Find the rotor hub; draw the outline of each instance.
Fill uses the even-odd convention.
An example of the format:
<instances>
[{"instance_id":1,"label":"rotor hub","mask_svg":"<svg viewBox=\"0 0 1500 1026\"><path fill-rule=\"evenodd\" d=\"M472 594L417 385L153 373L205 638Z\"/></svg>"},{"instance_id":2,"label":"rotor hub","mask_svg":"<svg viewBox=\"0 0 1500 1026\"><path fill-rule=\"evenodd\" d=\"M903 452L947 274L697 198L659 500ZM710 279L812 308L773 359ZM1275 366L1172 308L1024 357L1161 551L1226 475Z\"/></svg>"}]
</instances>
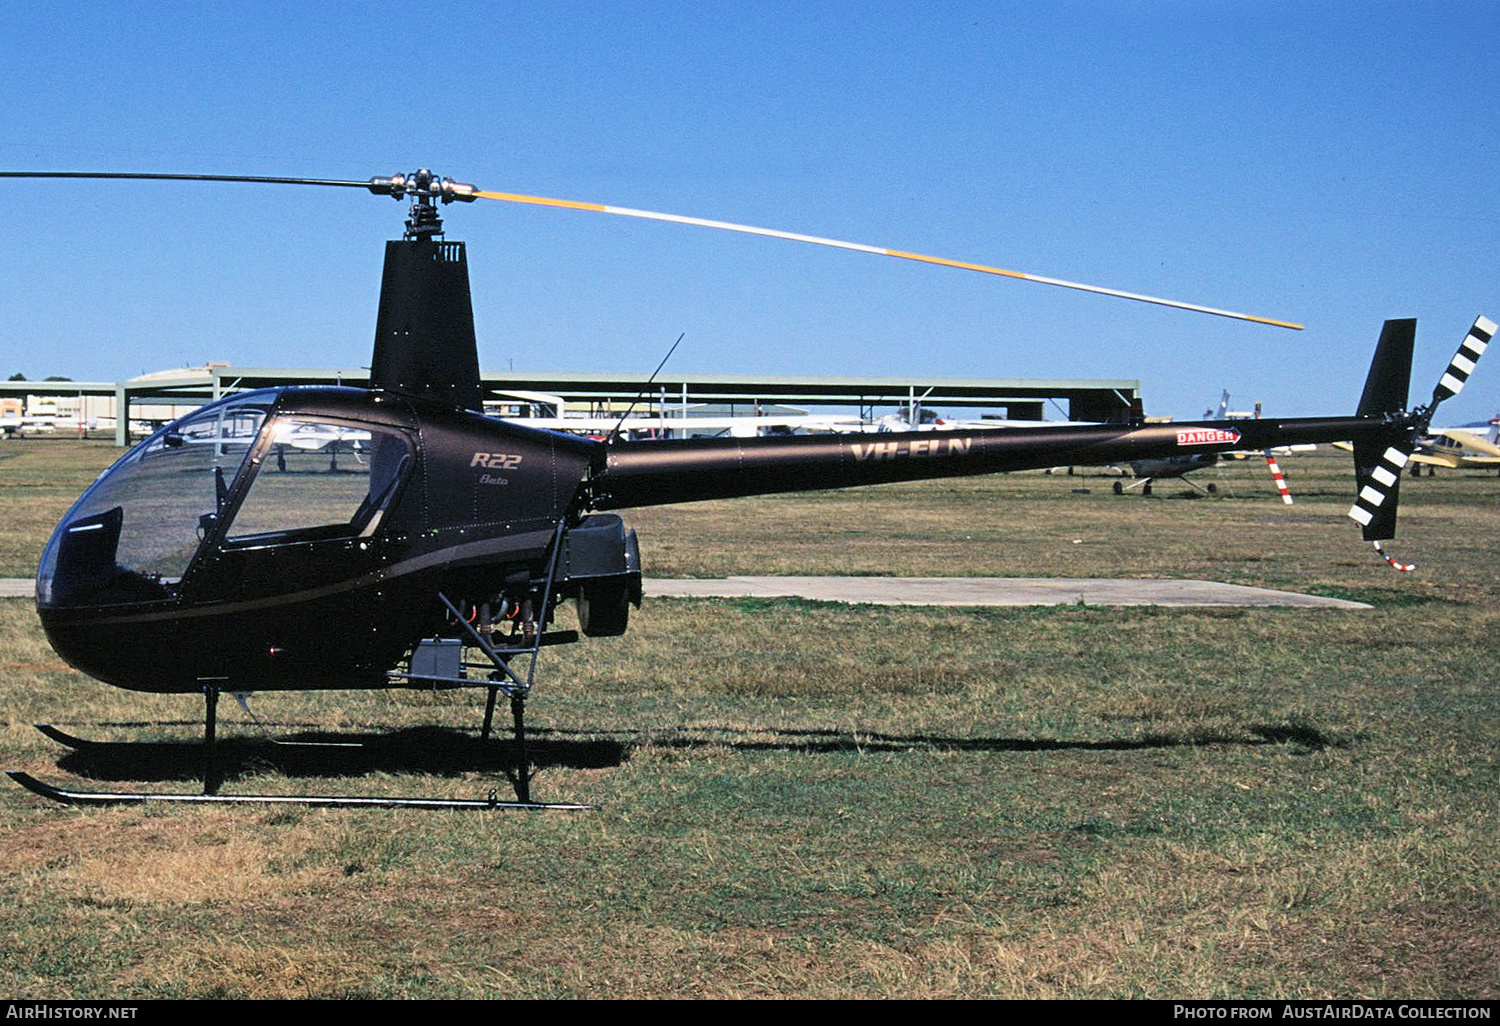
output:
<instances>
[{"instance_id":1,"label":"rotor hub","mask_svg":"<svg viewBox=\"0 0 1500 1026\"><path fill-rule=\"evenodd\" d=\"M405 238L410 239L429 238L442 234L442 222L437 213L437 201L445 204L455 201L472 202L477 196L478 189L473 185L438 176L426 168L407 174L400 173L387 177L372 177L368 183L369 190L376 195L386 194L395 199L411 198L410 216L406 222Z\"/></svg>"}]
</instances>

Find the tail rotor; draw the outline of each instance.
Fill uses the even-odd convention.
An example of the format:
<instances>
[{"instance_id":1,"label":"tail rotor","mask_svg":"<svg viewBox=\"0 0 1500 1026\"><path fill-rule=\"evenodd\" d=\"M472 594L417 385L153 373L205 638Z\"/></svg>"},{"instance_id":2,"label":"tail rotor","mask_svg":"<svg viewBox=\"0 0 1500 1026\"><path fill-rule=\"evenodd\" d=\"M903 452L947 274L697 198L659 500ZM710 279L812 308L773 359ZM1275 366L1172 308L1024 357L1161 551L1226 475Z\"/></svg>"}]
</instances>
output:
<instances>
[{"instance_id":1,"label":"tail rotor","mask_svg":"<svg viewBox=\"0 0 1500 1026\"><path fill-rule=\"evenodd\" d=\"M1403 563L1383 550L1381 542L1394 538L1401 472L1412 458L1417 438L1428 429L1438 405L1460 393L1498 327L1486 317L1478 316L1434 389L1431 403L1406 413L1404 409L1415 330L1415 320L1386 321L1358 411L1359 416L1387 415L1391 429L1354 444L1358 496L1347 514L1361 526L1363 536L1392 567L1402 572L1414 569L1414 564Z\"/></svg>"}]
</instances>

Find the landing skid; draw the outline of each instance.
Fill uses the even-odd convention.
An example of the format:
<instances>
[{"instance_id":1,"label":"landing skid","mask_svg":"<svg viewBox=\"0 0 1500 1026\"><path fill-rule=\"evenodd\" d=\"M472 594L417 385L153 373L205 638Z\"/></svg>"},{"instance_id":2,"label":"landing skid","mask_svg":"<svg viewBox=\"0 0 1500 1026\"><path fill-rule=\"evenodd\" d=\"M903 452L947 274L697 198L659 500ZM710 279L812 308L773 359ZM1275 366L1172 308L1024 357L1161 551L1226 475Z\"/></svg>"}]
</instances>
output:
<instances>
[{"instance_id":1,"label":"landing skid","mask_svg":"<svg viewBox=\"0 0 1500 1026\"><path fill-rule=\"evenodd\" d=\"M6 771L8 776L21 786L40 796L62 804L94 807L167 803L251 805L298 805L311 807L356 808L481 809L543 811L584 811L594 809L591 805L564 803L542 803L499 800L493 791L484 799L407 798L366 796L316 796L226 795L216 794L70 791L55 787L20 771Z\"/></svg>"}]
</instances>

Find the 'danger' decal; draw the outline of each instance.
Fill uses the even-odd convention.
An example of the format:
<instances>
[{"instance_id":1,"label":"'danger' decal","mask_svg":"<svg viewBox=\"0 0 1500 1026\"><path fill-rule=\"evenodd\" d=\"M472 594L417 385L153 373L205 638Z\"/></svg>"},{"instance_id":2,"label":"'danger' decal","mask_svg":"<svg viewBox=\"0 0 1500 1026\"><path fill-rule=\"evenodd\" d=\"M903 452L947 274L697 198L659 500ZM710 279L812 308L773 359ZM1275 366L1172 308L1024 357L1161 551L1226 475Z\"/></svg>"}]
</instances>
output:
<instances>
[{"instance_id":1,"label":"'danger' decal","mask_svg":"<svg viewBox=\"0 0 1500 1026\"><path fill-rule=\"evenodd\" d=\"M1178 445L1201 445L1234 444L1240 441L1241 436L1238 430L1208 429L1185 429L1176 432L1176 441Z\"/></svg>"}]
</instances>

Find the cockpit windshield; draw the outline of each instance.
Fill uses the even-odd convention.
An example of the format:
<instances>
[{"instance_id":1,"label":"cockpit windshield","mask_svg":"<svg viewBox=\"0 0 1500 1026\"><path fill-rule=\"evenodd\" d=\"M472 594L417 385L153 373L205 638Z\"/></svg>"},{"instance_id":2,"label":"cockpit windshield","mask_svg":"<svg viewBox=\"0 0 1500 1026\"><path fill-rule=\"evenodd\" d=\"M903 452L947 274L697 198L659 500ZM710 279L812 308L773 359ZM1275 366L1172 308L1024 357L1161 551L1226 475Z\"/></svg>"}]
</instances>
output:
<instances>
[{"instance_id":1,"label":"cockpit windshield","mask_svg":"<svg viewBox=\"0 0 1500 1026\"><path fill-rule=\"evenodd\" d=\"M41 605L98 604L151 601L173 597L204 536L221 513L231 487L262 426L276 391L250 392L215 403L157 432L110 467L69 511L45 550L38 573L37 596Z\"/></svg>"}]
</instances>

